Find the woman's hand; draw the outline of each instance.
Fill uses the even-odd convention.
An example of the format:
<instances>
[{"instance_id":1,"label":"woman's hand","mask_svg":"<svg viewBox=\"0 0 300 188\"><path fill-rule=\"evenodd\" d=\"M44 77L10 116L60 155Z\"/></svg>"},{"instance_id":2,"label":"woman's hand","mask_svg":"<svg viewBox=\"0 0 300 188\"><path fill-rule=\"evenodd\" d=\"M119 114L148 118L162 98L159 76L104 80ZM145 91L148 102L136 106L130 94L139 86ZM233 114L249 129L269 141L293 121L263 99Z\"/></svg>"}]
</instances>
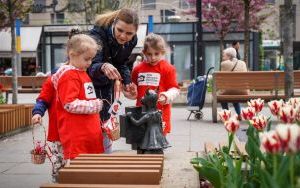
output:
<instances>
[{"instance_id":1,"label":"woman's hand","mask_svg":"<svg viewBox=\"0 0 300 188\"><path fill-rule=\"evenodd\" d=\"M135 98L136 100L137 94L137 86L133 83L132 83L125 85L123 88L123 93L126 98L134 100Z\"/></svg>"},{"instance_id":2,"label":"woman's hand","mask_svg":"<svg viewBox=\"0 0 300 188\"><path fill-rule=\"evenodd\" d=\"M101 70L109 79L113 80L122 79L122 78L119 72L112 64L108 63L104 63L101 68Z\"/></svg>"},{"instance_id":3,"label":"woman's hand","mask_svg":"<svg viewBox=\"0 0 300 188\"><path fill-rule=\"evenodd\" d=\"M32 118L32 124L41 124L42 122L42 118L40 114L35 114Z\"/></svg>"}]
</instances>

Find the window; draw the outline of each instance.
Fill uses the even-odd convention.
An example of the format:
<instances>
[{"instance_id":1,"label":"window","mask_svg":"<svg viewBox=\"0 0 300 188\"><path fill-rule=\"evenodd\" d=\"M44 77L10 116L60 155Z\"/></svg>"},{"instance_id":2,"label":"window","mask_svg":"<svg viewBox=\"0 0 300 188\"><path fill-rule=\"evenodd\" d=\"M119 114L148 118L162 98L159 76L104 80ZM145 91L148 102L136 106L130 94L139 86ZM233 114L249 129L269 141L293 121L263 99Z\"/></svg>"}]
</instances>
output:
<instances>
[{"instance_id":1,"label":"window","mask_svg":"<svg viewBox=\"0 0 300 188\"><path fill-rule=\"evenodd\" d=\"M265 2L269 4L275 4L275 0L266 0Z\"/></svg>"},{"instance_id":2,"label":"window","mask_svg":"<svg viewBox=\"0 0 300 188\"><path fill-rule=\"evenodd\" d=\"M53 13L55 14L51 14L51 23L54 24L60 24L64 23L64 13Z\"/></svg>"},{"instance_id":3,"label":"window","mask_svg":"<svg viewBox=\"0 0 300 188\"><path fill-rule=\"evenodd\" d=\"M171 10L160 10L161 18L161 22L162 22L165 23L163 22L168 22L168 17L170 16L174 16L175 14L175 10L173 9Z\"/></svg>"},{"instance_id":4,"label":"window","mask_svg":"<svg viewBox=\"0 0 300 188\"><path fill-rule=\"evenodd\" d=\"M194 8L195 6L196 1L186 0L180 0L179 2L179 6L181 9L185 9Z\"/></svg>"},{"instance_id":5,"label":"window","mask_svg":"<svg viewBox=\"0 0 300 188\"><path fill-rule=\"evenodd\" d=\"M69 0L69 4L68 9L69 12L79 12L84 10L85 6L83 1L71 0Z\"/></svg>"},{"instance_id":6,"label":"window","mask_svg":"<svg viewBox=\"0 0 300 188\"><path fill-rule=\"evenodd\" d=\"M24 25L28 25L29 23L29 14L26 14L22 21Z\"/></svg>"},{"instance_id":7,"label":"window","mask_svg":"<svg viewBox=\"0 0 300 188\"><path fill-rule=\"evenodd\" d=\"M32 13L40 13L45 12L46 0L34 0L34 2L32 6Z\"/></svg>"},{"instance_id":8,"label":"window","mask_svg":"<svg viewBox=\"0 0 300 188\"><path fill-rule=\"evenodd\" d=\"M141 8L147 10L155 9L156 7L156 0L141 0Z\"/></svg>"}]
</instances>

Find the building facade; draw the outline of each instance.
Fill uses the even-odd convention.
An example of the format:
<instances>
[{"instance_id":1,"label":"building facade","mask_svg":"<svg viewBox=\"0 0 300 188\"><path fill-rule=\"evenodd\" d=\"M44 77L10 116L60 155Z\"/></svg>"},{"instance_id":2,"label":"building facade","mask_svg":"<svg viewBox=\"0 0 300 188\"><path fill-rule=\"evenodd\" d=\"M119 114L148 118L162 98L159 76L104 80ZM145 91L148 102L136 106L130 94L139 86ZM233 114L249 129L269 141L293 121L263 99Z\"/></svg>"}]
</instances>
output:
<instances>
[{"instance_id":1,"label":"building facade","mask_svg":"<svg viewBox=\"0 0 300 188\"><path fill-rule=\"evenodd\" d=\"M179 81L196 78L194 77L204 74L209 67L214 66L216 71L219 69L220 55L220 49L218 37L214 32L203 31L203 64L197 64L196 57L197 52L196 39L196 23L197 19L191 15L186 15L187 12L195 7L194 1L186 0L139 0L134 6L138 12L143 29L148 21L148 16L152 14L154 21L154 32L163 36L170 46L170 52L166 58L177 67ZM41 33L35 36L39 42L34 51L34 56L29 59L24 56L22 61L31 63L24 63L26 66L35 63L37 68L44 72L48 72L59 63L66 59L64 48L70 28L79 27L83 30L87 30L92 26L85 24L92 19L83 9L87 6L84 1L70 0L63 0L59 1L51 0L34 0L33 10L24 21L24 25L40 27ZM275 5L274 14L267 19L266 23L262 25L263 37L264 40L263 45L265 50L264 63L266 69L276 69L281 61L282 62L280 47L280 7L283 1L271 0L267 0L271 5ZM295 69L300 69L300 23L300 1L294 1L295 5L295 22L294 55ZM256 32L251 33L249 70L261 70L258 64L259 48L259 38ZM243 57L243 33L234 32L228 34L225 40L224 47L228 47L234 39L241 43L240 53ZM2 52L0 47L0 66L3 64L8 65L10 58L7 51ZM91 0L90 2L103 2L108 3L112 6L117 2L124 2L112 0L95 1ZM141 34L140 46L134 49L134 53L140 52L142 41L144 36ZM100 8L106 4L95 6Z\"/></svg>"}]
</instances>

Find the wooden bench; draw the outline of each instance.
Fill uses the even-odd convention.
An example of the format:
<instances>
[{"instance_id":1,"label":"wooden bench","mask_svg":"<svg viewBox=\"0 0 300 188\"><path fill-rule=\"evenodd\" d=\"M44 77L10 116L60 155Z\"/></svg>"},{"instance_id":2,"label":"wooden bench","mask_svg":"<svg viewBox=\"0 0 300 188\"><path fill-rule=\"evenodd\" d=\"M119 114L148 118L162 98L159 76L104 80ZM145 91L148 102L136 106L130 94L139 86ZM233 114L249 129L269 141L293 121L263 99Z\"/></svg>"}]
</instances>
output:
<instances>
[{"instance_id":1,"label":"wooden bench","mask_svg":"<svg viewBox=\"0 0 300 188\"><path fill-rule=\"evenodd\" d=\"M213 122L217 123L217 102L245 102L251 99L255 99L260 98L266 101L274 100L279 99L285 99L284 90L284 72L280 71L261 71L239 72L223 72L217 71L213 73L213 90L212 95L213 99L212 102L212 114ZM223 95L219 94L219 90L229 90L240 90L247 89L250 91L249 95ZM296 97L300 96L299 88L300 90L300 71L294 71L294 93Z\"/></svg>"},{"instance_id":2,"label":"wooden bench","mask_svg":"<svg viewBox=\"0 0 300 188\"><path fill-rule=\"evenodd\" d=\"M45 184L39 187L42 188L160 188L160 185L136 185L138 184L133 185L129 185L111 184Z\"/></svg>"},{"instance_id":3,"label":"wooden bench","mask_svg":"<svg viewBox=\"0 0 300 188\"><path fill-rule=\"evenodd\" d=\"M46 76L20 76L16 79L18 79L18 93L39 93L44 82L47 78ZM6 101L8 101L8 94L11 93L12 93L13 84L12 77L10 76L0 76L0 82L3 86L5 90L6 94Z\"/></svg>"},{"instance_id":4,"label":"wooden bench","mask_svg":"<svg viewBox=\"0 0 300 188\"><path fill-rule=\"evenodd\" d=\"M4 134L15 130L24 127L30 126L31 124L31 120L32 114L31 112L34 105L32 104L1 104L0 107L0 134Z\"/></svg>"},{"instance_id":5,"label":"wooden bench","mask_svg":"<svg viewBox=\"0 0 300 188\"><path fill-rule=\"evenodd\" d=\"M58 184L46 184L41 186L41 188L68 187L78 188L81 187L88 188L93 187L122 188L132 187L143 188L159 188L162 175L164 158L163 155L150 155L128 154L81 154L62 169L59 172Z\"/></svg>"}]
</instances>

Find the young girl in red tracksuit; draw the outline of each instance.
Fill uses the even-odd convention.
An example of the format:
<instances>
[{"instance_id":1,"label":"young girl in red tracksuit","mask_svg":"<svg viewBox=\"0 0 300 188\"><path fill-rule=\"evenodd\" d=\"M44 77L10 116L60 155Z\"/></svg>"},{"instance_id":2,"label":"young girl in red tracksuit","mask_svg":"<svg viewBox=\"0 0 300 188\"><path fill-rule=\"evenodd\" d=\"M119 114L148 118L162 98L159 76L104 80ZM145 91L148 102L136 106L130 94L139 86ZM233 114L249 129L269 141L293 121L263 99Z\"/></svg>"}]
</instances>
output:
<instances>
[{"instance_id":1,"label":"young girl in red tracksuit","mask_svg":"<svg viewBox=\"0 0 300 188\"><path fill-rule=\"evenodd\" d=\"M144 55L147 58L143 62L135 67L132 72L132 82L137 85L137 98L136 105L141 107L141 99L145 94L147 89L158 89L159 97L159 102L157 105L158 109L162 110L162 114L164 123L165 123L164 134L165 135L171 131L171 120L170 122L171 114L171 103L174 99L179 93L178 84L176 78L176 71L174 66L172 66L167 60L163 59L166 52L166 45L163 38L161 36L154 34L149 34L145 39L143 51ZM135 95L133 90L130 95Z\"/></svg>"},{"instance_id":2,"label":"young girl in red tracksuit","mask_svg":"<svg viewBox=\"0 0 300 188\"><path fill-rule=\"evenodd\" d=\"M54 88L51 80L51 76L49 76L44 83L42 87L42 89L37 99L36 98L36 103L32 111L32 123L35 124L41 124L42 122L42 117L43 117L46 110L48 109L49 118L48 127L48 132L47 141L51 142L51 146L50 144L51 150L51 160L53 164L52 171L52 178L53 182L57 181L58 174L58 170L62 167L64 166L63 160L62 149L60 142L57 124L56 105L56 92Z\"/></svg>"},{"instance_id":3,"label":"young girl in red tracksuit","mask_svg":"<svg viewBox=\"0 0 300 188\"><path fill-rule=\"evenodd\" d=\"M86 72L86 70L91 64L93 58L98 50L98 46L94 39L87 35L82 34L78 34L69 39L67 46L67 53L69 58L68 65L63 65L52 77L52 81L57 93L56 101L56 105L58 124L58 130L61 143L63 147L64 159L73 159L81 153L103 153L103 142L102 133L100 127L100 121L98 113L102 108L102 101L96 98L94 87L89 77Z\"/></svg>"}]
</instances>

